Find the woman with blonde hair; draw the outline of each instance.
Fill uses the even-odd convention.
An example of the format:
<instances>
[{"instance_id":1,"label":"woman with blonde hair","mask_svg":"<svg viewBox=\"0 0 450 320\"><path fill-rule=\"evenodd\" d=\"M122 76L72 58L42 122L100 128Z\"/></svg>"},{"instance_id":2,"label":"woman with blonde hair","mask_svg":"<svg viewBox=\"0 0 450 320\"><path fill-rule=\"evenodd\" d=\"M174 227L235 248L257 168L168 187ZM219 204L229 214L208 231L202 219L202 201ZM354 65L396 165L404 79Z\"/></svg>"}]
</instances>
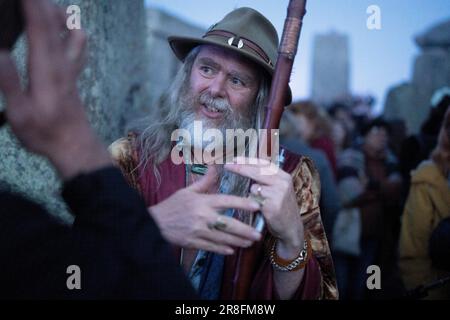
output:
<instances>
[{"instance_id":1,"label":"woman with blonde hair","mask_svg":"<svg viewBox=\"0 0 450 320\"><path fill-rule=\"evenodd\" d=\"M433 232L442 220L450 217L450 116L450 108L448 106L439 135L438 143L431 155L430 159L421 163L416 170L412 172L411 185L408 198L405 206L400 241L400 268L405 286L409 289L432 282L443 277L448 276L448 272L433 265L430 255L430 240ZM429 299L450 299L450 285L446 285L430 292Z\"/></svg>"}]
</instances>

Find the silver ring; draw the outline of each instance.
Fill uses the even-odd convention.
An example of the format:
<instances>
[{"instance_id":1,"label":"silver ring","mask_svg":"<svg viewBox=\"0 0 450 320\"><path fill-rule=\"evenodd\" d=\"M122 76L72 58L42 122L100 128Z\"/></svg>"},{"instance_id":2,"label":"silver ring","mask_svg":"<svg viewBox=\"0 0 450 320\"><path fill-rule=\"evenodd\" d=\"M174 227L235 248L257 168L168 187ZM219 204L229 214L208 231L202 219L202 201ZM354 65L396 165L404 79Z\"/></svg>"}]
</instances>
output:
<instances>
[{"instance_id":1,"label":"silver ring","mask_svg":"<svg viewBox=\"0 0 450 320\"><path fill-rule=\"evenodd\" d=\"M262 186L260 185L259 184L256 191L258 196L261 197L262 197L262 192L261 194L262 190Z\"/></svg>"},{"instance_id":2,"label":"silver ring","mask_svg":"<svg viewBox=\"0 0 450 320\"><path fill-rule=\"evenodd\" d=\"M266 200L266 199L262 194L262 186L260 185L258 185L256 189L256 194L251 194L251 197L259 204L260 208L261 209L262 209Z\"/></svg>"}]
</instances>

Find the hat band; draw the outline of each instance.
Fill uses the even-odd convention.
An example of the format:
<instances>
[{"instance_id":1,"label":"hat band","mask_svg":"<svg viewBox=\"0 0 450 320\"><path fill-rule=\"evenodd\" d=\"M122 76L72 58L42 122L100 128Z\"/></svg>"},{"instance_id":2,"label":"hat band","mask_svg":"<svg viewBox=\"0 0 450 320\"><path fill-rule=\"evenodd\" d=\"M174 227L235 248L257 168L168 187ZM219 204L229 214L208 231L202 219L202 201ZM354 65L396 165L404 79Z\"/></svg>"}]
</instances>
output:
<instances>
[{"instance_id":1,"label":"hat band","mask_svg":"<svg viewBox=\"0 0 450 320\"><path fill-rule=\"evenodd\" d=\"M264 50L259 47L256 43L252 42L252 41L242 37L238 37L240 38L236 40L242 40L242 42L258 56L267 63L271 66L273 67L273 63L264 51ZM205 38L209 36L219 36L228 38L232 38L237 37L237 35L233 33L227 31L221 30L213 30L208 32L202 37ZM235 43L235 41L232 42Z\"/></svg>"}]
</instances>

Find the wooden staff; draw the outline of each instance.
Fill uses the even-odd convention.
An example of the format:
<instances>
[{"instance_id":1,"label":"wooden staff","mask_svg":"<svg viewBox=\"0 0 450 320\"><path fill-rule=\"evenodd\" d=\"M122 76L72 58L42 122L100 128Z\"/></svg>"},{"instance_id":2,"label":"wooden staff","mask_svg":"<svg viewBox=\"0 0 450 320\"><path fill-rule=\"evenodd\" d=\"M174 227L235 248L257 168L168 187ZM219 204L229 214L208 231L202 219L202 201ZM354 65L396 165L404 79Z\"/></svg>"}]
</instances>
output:
<instances>
[{"instance_id":1,"label":"wooden staff","mask_svg":"<svg viewBox=\"0 0 450 320\"><path fill-rule=\"evenodd\" d=\"M303 18L306 13L306 0L290 0L287 11L283 32L278 50L278 56L272 81L268 104L266 108L266 112L263 129L266 129L266 135L263 130L259 140L260 146L266 146L267 154L270 158L272 154L272 142L271 135L272 129L278 129L281 117L283 113L288 90L288 86L301 31ZM257 254L263 243L259 243L248 249L239 249L236 264L235 278L233 279L234 285L234 289L232 293L232 298L242 300L248 297L250 285L257 268L256 262ZM260 212L257 216L261 217L258 224L263 226L262 221L262 215ZM263 230L263 235L268 231Z\"/></svg>"}]
</instances>

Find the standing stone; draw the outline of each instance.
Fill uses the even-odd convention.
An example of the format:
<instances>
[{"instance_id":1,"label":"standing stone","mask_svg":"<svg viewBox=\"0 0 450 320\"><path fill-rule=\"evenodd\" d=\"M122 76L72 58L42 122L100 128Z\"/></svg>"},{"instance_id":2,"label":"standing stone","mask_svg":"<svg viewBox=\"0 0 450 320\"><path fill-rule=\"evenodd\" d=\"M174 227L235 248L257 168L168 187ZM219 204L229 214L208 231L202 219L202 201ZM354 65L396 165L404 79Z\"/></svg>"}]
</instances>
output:
<instances>
[{"instance_id":1,"label":"standing stone","mask_svg":"<svg viewBox=\"0 0 450 320\"><path fill-rule=\"evenodd\" d=\"M415 58L412 79L406 83L392 87L388 92L384 108L384 116L388 119L396 119L400 118L405 120L409 133L413 134L418 132L422 123L426 118L429 112L430 104L430 99L435 91L445 86L450 86L450 19L431 28L422 34L416 37L416 42L422 52Z\"/></svg>"},{"instance_id":2,"label":"standing stone","mask_svg":"<svg viewBox=\"0 0 450 320\"><path fill-rule=\"evenodd\" d=\"M167 40L168 37L174 35L195 37L199 37L205 33L204 29L174 17L159 9L149 8L147 11L147 19L148 29L147 42L150 49L148 58L150 62L150 66L148 74L152 89L149 103L152 107L160 96L170 84L179 68L181 63L173 53Z\"/></svg>"},{"instance_id":3,"label":"standing stone","mask_svg":"<svg viewBox=\"0 0 450 320\"><path fill-rule=\"evenodd\" d=\"M423 49L438 47L444 49L450 49L450 38L449 34L450 26L450 19L437 24L426 31L423 34L416 36L415 40L418 46L419 46Z\"/></svg>"},{"instance_id":4,"label":"standing stone","mask_svg":"<svg viewBox=\"0 0 450 320\"><path fill-rule=\"evenodd\" d=\"M349 41L347 35L331 32L332 33L317 35L314 37L313 52L312 75L312 99L316 102L325 105L325 106L337 99L348 97L350 90L349 78L350 74L349 51Z\"/></svg>"},{"instance_id":5,"label":"standing stone","mask_svg":"<svg viewBox=\"0 0 450 320\"><path fill-rule=\"evenodd\" d=\"M146 39L146 22L143 0L112 1L102 0L95 1L83 0L59 0L58 3L64 6L77 5L81 8L81 24L88 36L88 62L79 82L80 92L86 107L90 121L103 141L108 144L123 134L126 125L132 118L149 111L150 84L148 74L148 55ZM0 132L0 179L3 187L23 194L41 203L56 215L66 221L70 222L71 218L59 196L61 183L52 168L44 159L30 154L20 147L9 129L2 128ZM23 40L16 46L14 54L23 76L25 67L26 49Z\"/></svg>"}]
</instances>

